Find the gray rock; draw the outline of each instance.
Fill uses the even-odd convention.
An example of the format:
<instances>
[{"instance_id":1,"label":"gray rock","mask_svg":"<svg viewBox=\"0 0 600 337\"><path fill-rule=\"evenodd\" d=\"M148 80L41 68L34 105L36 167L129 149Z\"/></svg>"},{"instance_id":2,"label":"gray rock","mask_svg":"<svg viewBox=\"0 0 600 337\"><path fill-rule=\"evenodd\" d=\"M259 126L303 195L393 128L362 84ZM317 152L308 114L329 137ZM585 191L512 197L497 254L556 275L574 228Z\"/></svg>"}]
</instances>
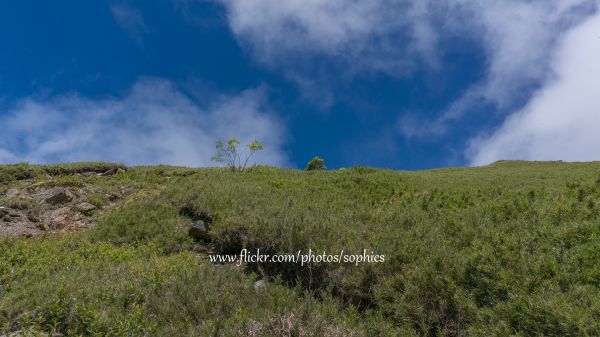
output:
<instances>
[{"instance_id":1,"label":"gray rock","mask_svg":"<svg viewBox=\"0 0 600 337\"><path fill-rule=\"evenodd\" d=\"M266 281L264 280L259 280L254 283L253 288L256 290L263 288L266 286Z\"/></svg>"},{"instance_id":2,"label":"gray rock","mask_svg":"<svg viewBox=\"0 0 600 337\"><path fill-rule=\"evenodd\" d=\"M119 168L112 168L102 173L97 174L100 176L108 176L116 174L122 172L123 170Z\"/></svg>"},{"instance_id":3,"label":"gray rock","mask_svg":"<svg viewBox=\"0 0 600 337\"><path fill-rule=\"evenodd\" d=\"M53 188L43 193L43 203L55 205L58 204L62 204L70 202L74 199L75 195L68 189L66 188L56 187L58 188Z\"/></svg>"},{"instance_id":4,"label":"gray rock","mask_svg":"<svg viewBox=\"0 0 600 337\"><path fill-rule=\"evenodd\" d=\"M88 202L83 202L76 205L77 209L83 212L89 212L97 208L96 207L96 206Z\"/></svg>"},{"instance_id":5,"label":"gray rock","mask_svg":"<svg viewBox=\"0 0 600 337\"><path fill-rule=\"evenodd\" d=\"M0 220L1 220L5 222L17 222L21 217L21 215L16 211L6 207L0 206Z\"/></svg>"},{"instance_id":6,"label":"gray rock","mask_svg":"<svg viewBox=\"0 0 600 337\"><path fill-rule=\"evenodd\" d=\"M6 222L16 222L20 219L20 215L16 213L11 213L9 214L4 216L3 220Z\"/></svg>"},{"instance_id":7,"label":"gray rock","mask_svg":"<svg viewBox=\"0 0 600 337\"><path fill-rule=\"evenodd\" d=\"M196 220L189 229L188 232L191 237L197 240L210 240L209 229L206 223L202 220Z\"/></svg>"},{"instance_id":8,"label":"gray rock","mask_svg":"<svg viewBox=\"0 0 600 337\"><path fill-rule=\"evenodd\" d=\"M99 173L96 175L101 176L108 176L112 175L126 172L126 170L122 168L118 167L120 168L112 168L102 173Z\"/></svg>"},{"instance_id":9,"label":"gray rock","mask_svg":"<svg viewBox=\"0 0 600 337\"><path fill-rule=\"evenodd\" d=\"M34 222L36 223L40 221L39 216L36 211L29 211L27 214L27 219L32 222Z\"/></svg>"}]
</instances>

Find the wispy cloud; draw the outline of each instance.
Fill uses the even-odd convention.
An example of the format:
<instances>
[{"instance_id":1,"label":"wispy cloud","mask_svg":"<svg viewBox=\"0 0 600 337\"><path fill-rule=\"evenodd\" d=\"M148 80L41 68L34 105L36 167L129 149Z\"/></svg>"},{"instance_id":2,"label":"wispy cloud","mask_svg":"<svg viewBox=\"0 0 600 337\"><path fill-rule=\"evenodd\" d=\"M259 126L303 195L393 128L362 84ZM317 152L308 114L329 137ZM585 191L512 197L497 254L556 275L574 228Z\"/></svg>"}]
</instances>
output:
<instances>
[{"instance_id":1,"label":"wispy cloud","mask_svg":"<svg viewBox=\"0 0 600 337\"><path fill-rule=\"evenodd\" d=\"M467 90L444 110L432 119L424 119L415 114L411 114L399 116L400 131L407 137L432 137L444 135L471 113L494 112L509 113L525 100L531 89L544 83L552 77L550 66L551 56L555 51L557 42L576 25L595 13L597 6L597 0L568 0L530 1L510 0L497 2L446 0L454 3L454 10L449 13L463 13L451 15L448 24L450 31L460 32L478 42L485 52L486 66L485 76ZM457 19L462 16L470 19L461 21Z\"/></svg>"},{"instance_id":2,"label":"wispy cloud","mask_svg":"<svg viewBox=\"0 0 600 337\"><path fill-rule=\"evenodd\" d=\"M509 117L501 127L490 135L480 137L472 141L469 154L472 164L477 165L487 164L499 159L560 160L579 161L600 160L600 61L600 13L569 33L561 42L552 60L550 70L554 75L534 96L525 108Z\"/></svg>"},{"instance_id":3,"label":"wispy cloud","mask_svg":"<svg viewBox=\"0 0 600 337\"><path fill-rule=\"evenodd\" d=\"M420 66L435 68L439 65L439 56L436 52L437 36L433 27L436 17L427 14L431 5L427 2L396 1L295 0L271 1L267 0L219 0L226 9L228 24L242 46L250 52L256 62L266 67L280 72L298 85L304 97L326 108L334 103L337 83L351 80L357 73L381 73L396 77L407 76Z\"/></svg>"},{"instance_id":4,"label":"wispy cloud","mask_svg":"<svg viewBox=\"0 0 600 337\"><path fill-rule=\"evenodd\" d=\"M206 99L208 103L200 105L182 93L170 82L160 79L145 78L138 81L125 96L94 100L74 94L60 96L42 100L33 98L23 99L0 116L0 123L3 129L0 135L0 162L25 161L39 163L103 160L135 164L166 164L190 166L204 166L215 165L209 161L214 152L214 145L217 138L237 137L244 141L258 138L265 144L265 150L255 158L258 163L287 166L289 162L283 148L285 140L284 126L277 118L270 114L264 101L264 88L249 89L236 96L218 96Z\"/></svg>"},{"instance_id":5,"label":"wispy cloud","mask_svg":"<svg viewBox=\"0 0 600 337\"><path fill-rule=\"evenodd\" d=\"M252 51L255 58L263 64L273 66L295 63L308 56L333 57L344 63L344 67L355 70L373 70L396 74L405 73L410 64L420 58L426 62L435 63L437 57L435 53L436 36L431 22L436 19L428 14L429 2L396 1L294 0L279 1L259 0L221 0L227 10L229 23L233 32Z\"/></svg>"},{"instance_id":6,"label":"wispy cloud","mask_svg":"<svg viewBox=\"0 0 600 337\"><path fill-rule=\"evenodd\" d=\"M444 55L458 39L479 45L485 68L484 76L435 116L424 118L418 114L407 114L399 110L399 132L409 137L443 136L470 113L481 113L481 105L491 106L488 110L509 113L517 106L526 101L531 90L548 80L550 58L558 40L573 27L594 13L598 6L598 0L514 0L496 1L474 0L388 0L366 1L326 0L220 0L227 10L230 27L239 40L261 64L283 72L296 82L306 95L318 100L325 99L329 106L335 98L326 92L335 80L343 82L357 74L382 73L395 77L411 76L416 68L426 69L434 74L451 65L442 64ZM335 66L324 74L322 64L328 61Z\"/></svg>"},{"instance_id":7,"label":"wispy cloud","mask_svg":"<svg viewBox=\"0 0 600 337\"><path fill-rule=\"evenodd\" d=\"M128 4L116 4L111 6L111 12L116 22L126 34L127 33L140 47L143 43L143 36L150 31L149 30L140 11Z\"/></svg>"}]
</instances>

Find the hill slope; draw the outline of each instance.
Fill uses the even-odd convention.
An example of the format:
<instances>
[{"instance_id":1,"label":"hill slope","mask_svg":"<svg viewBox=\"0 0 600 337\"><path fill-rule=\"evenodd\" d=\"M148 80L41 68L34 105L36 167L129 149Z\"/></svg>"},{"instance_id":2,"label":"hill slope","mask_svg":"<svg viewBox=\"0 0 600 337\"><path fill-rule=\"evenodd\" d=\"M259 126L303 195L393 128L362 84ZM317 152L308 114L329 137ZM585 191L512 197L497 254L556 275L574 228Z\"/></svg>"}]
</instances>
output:
<instances>
[{"instance_id":1,"label":"hill slope","mask_svg":"<svg viewBox=\"0 0 600 337\"><path fill-rule=\"evenodd\" d=\"M167 167L118 168L109 164L79 164L44 166L0 166L0 201L5 208L25 214L37 206L43 214L66 205L48 205L39 199L40 188L65 188L81 199L69 200L70 211L83 213L88 229L79 231L41 230L30 238L0 238L0 326L7 330L58 331L66 335L157 336L483 336L598 336L600 330L600 163L522 162L499 162L486 167L406 172L360 168L334 171L313 172L257 167L243 173L217 169L191 169ZM273 255L312 251L318 254L383 255L386 260L376 263L210 263L209 254L239 254L243 248ZM210 228L200 236L188 235L192 225ZM98 205L84 213L76 207L81 201Z\"/></svg>"}]
</instances>

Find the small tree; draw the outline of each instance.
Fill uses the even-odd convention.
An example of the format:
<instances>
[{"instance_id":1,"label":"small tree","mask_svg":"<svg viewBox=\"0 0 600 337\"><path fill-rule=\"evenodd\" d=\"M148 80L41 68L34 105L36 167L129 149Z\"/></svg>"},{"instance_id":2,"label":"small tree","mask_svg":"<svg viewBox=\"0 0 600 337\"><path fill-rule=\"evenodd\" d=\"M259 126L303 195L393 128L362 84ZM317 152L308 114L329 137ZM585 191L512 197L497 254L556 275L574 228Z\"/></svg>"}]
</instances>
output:
<instances>
[{"instance_id":1,"label":"small tree","mask_svg":"<svg viewBox=\"0 0 600 337\"><path fill-rule=\"evenodd\" d=\"M263 145L256 139L247 144L248 152L243 154L238 151L239 140L235 138L232 138L228 140L219 139L216 143L217 154L210 159L213 161L223 163L227 165L233 171L237 170L241 171L245 170L250 159L256 152L263 150Z\"/></svg>"},{"instance_id":2,"label":"small tree","mask_svg":"<svg viewBox=\"0 0 600 337\"><path fill-rule=\"evenodd\" d=\"M323 170L326 168L324 164L324 159L320 158L321 157L316 156L309 161L306 168L307 171L314 170Z\"/></svg>"}]
</instances>

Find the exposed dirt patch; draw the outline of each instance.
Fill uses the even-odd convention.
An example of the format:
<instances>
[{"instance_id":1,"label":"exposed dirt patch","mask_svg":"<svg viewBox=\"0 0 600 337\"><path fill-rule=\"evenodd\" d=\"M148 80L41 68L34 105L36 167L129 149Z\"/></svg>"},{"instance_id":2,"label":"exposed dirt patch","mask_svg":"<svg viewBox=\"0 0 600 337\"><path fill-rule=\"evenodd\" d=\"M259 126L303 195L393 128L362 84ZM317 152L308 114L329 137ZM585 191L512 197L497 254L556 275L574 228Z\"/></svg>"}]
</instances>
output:
<instances>
[{"instance_id":1,"label":"exposed dirt patch","mask_svg":"<svg viewBox=\"0 0 600 337\"><path fill-rule=\"evenodd\" d=\"M101 194L83 184L63 187L44 184L23 183L19 186L8 189L0 198L0 236L25 236L29 237L48 232L57 232L74 231L91 227L97 220L99 212L114 205L132 191L123 191L116 193Z\"/></svg>"}]
</instances>

